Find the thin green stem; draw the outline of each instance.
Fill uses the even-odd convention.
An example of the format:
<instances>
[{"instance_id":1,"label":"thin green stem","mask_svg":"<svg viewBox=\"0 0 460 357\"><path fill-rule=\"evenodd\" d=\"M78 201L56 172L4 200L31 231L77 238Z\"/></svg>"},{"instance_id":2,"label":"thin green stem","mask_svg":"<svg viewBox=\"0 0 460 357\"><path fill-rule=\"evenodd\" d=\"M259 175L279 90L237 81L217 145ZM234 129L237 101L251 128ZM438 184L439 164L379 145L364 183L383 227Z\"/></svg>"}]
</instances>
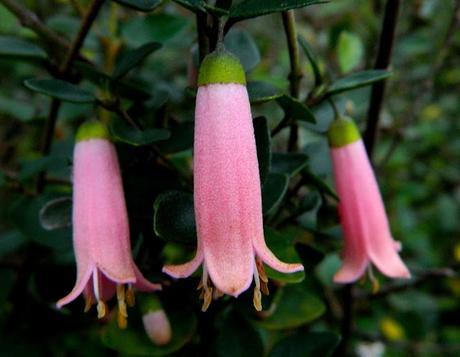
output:
<instances>
[{"instance_id":1,"label":"thin green stem","mask_svg":"<svg viewBox=\"0 0 460 357\"><path fill-rule=\"evenodd\" d=\"M291 68L289 76L290 86L290 93L294 98L298 98L300 90L300 82L303 76L299 60L299 51L297 37L296 25L294 11L292 10L282 12L283 25L287 41L290 61L290 68ZM297 151L298 133L298 127L297 123L291 123L288 144L288 151ZM288 118L286 122L290 121Z\"/></svg>"}]
</instances>

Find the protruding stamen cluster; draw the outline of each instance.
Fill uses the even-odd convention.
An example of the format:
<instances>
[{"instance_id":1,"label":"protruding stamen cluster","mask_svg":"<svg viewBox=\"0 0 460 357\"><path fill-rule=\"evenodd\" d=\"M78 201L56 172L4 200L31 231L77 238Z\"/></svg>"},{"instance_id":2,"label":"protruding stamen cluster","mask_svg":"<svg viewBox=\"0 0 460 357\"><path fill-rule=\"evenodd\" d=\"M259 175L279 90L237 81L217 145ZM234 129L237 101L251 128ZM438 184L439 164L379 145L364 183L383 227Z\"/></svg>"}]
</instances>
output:
<instances>
[{"instance_id":1,"label":"protruding stamen cluster","mask_svg":"<svg viewBox=\"0 0 460 357\"><path fill-rule=\"evenodd\" d=\"M264 269L263 264L257 257L255 260L254 278L255 284L253 299L254 308L258 311L262 311L262 293L265 295L269 295L268 284L268 277L267 277Z\"/></svg>"},{"instance_id":2,"label":"protruding stamen cluster","mask_svg":"<svg viewBox=\"0 0 460 357\"><path fill-rule=\"evenodd\" d=\"M128 315L127 310L127 306L132 307L135 303L135 298L133 289L131 284L127 284L127 288L122 284L117 284L116 287L117 304L118 308L117 315L118 326L123 329L127 327L127 319ZM108 312L108 307L101 293L100 273L97 271L93 273L93 294L89 294L85 295L85 306L84 311L87 312L91 309L91 307L95 302L97 305L97 316L99 320L107 316Z\"/></svg>"},{"instance_id":3,"label":"protruding stamen cluster","mask_svg":"<svg viewBox=\"0 0 460 357\"><path fill-rule=\"evenodd\" d=\"M202 298L203 300L203 304L201 310L204 312L208 309L210 305L213 298L213 287L211 286L211 282L208 276L208 274L205 266L203 266L203 270L202 279L197 289L200 290L201 288L200 299Z\"/></svg>"}]
</instances>

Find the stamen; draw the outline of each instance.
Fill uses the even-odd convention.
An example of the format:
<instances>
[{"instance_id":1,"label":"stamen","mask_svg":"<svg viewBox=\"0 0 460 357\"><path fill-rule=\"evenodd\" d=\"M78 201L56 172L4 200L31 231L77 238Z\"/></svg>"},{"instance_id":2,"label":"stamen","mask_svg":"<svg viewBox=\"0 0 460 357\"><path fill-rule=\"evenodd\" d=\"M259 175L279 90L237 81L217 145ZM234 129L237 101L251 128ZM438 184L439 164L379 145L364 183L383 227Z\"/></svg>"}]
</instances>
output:
<instances>
[{"instance_id":1,"label":"stamen","mask_svg":"<svg viewBox=\"0 0 460 357\"><path fill-rule=\"evenodd\" d=\"M262 311L262 304L261 300L262 298L260 290L256 287L254 288L253 303L253 304L256 310L258 311Z\"/></svg>"},{"instance_id":2,"label":"stamen","mask_svg":"<svg viewBox=\"0 0 460 357\"><path fill-rule=\"evenodd\" d=\"M256 257L255 261L256 263L256 269L259 277L260 283L260 289L264 295L269 295L268 282L268 278L265 271L263 264L263 263L260 259Z\"/></svg>"},{"instance_id":3,"label":"stamen","mask_svg":"<svg viewBox=\"0 0 460 357\"><path fill-rule=\"evenodd\" d=\"M97 303L97 314L98 319L101 319L105 317L107 313L107 306L104 301L100 300Z\"/></svg>"},{"instance_id":4,"label":"stamen","mask_svg":"<svg viewBox=\"0 0 460 357\"><path fill-rule=\"evenodd\" d=\"M100 293L100 286L99 277L99 273L97 269L96 268L93 272L93 287L94 295L96 299L96 301L100 301L101 300Z\"/></svg>"},{"instance_id":5,"label":"stamen","mask_svg":"<svg viewBox=\"0 0 460 357\"><path fill-rule=\"evenodd\" d=\"M84 296L85 302L84 312L86 313L91 309L93 302L92 296L90 295L86 295Z\"/></svg>"},{"instance_id":6,"label":"stamen","mask_svg":"<svg viewBox=\"0 0 460 357\"><path fill-rule=\"evenodd\" d=\"M133 307L135 304L135 296L134 291L132 285L133 284L128 284L128 287L126 291L126 300L127 304L129 307Z\"/></svg>"},{"instance_id":7,"label":"stamen","mask_svg":"<svg viewBox=\"0 0 460 357\"><path fill-rule=\"evenodd\" d=\"M127 327L127 309L125 301L125 290L124 285L118 284L116 287L117 298L118 304L118 324L121 329L123 329Z\"/></svg>"},{"instance_id":8,"label":"stamen","mask_svg":"<svg viewBox=\"0 0 460 357\"><path fill-rule=\"evenodd\" d=\"M370 282L371 282L372 288L371 290L372 294L377 294L380 289L380 285L379 281L375 276L373 272L372 266L369 265L368 270L368 274Z\"/></svg>"},{"instance_id":9,"label":"stamen","mask_svg":"<svg viewBox=\"0 0 460 357\"><path fill-rule=\"evenodd\" d=\"M208 274L205 266L203 264L203 271L202 280L200 284L202 288L201 295L200 293L200 298L203 298L203 304L201 310L204 312L208 309L211 303L213 296L213 289L208 283Z\"/></svg>"},{"instance_id":10,"label":"stamen","mask_svg":"<svg viewBox=\"0 0 460 357\"><path fill-rule=\"evenodd\" d=\"M253 304L255 308L258 312L262 310L262 305L261 298L262 298L260 289L261 287L259 273L258 274L257 260L256 262L256 266L254 270L254 277L255 285L253 299Z\"/></svg>"}]
</instances>

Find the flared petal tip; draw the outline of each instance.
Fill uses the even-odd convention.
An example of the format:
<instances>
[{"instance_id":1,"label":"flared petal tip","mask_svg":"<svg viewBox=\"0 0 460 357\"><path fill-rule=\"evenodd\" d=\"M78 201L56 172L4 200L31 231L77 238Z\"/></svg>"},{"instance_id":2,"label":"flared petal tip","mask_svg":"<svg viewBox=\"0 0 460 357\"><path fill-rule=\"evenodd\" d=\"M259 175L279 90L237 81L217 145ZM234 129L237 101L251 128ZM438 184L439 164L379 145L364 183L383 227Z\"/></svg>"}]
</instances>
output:
<instances>
[{"instance_id":1,"label":"flared petal tip","mask_svg":"<svg viewBox=\"0 0 460 357\"><path fill-rule=\"evenodd\" d=\"M238 282L235 282L227 281L223 283L217 282L213 280L213 282L216 288L223 293L227 295L234 296L232 297L236 298L245 291L249 288L252 282L252 278L242 284Z\"/></svg>"},{"instance_id":2,"label":"flared petal tip","mask_svg":"<svg viewBox=\"0 0 460 357\"><path fill-rule=\"evenodd\" d=\"M166 265L162 268L162 272L176 279L189 277L193 272L190 272L183 269L181 265Z\"/></svg>"}]
</instances>

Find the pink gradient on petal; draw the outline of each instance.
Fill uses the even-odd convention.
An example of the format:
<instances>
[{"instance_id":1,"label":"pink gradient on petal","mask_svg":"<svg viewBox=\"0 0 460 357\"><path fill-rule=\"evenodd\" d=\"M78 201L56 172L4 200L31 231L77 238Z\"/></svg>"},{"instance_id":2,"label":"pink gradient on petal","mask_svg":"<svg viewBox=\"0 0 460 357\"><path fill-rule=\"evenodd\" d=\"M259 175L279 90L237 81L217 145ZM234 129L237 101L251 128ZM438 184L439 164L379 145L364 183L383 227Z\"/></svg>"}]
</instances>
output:
<instances>
[{"instance_id":1,"label":"pink gradient on petal","mask_svg":"<svg viewBox=\"0 0 460 357\"><path fill-rule=\"evenodd\" d=\"M344 261L342 267L333 279L337 282L351 282L360 278L371 260L383 274L393 278L410 278L410 273L398 255L398 244L392 238L389 225L384 206L377 183L362 140L358 140L342 147L331 149L337 191L340 198L339 211L345 237Z\"/></svg>"},{"instance_id":2,"label":"pink gradient on petal","mask_svg":"<svg viewBox=\"0 0 460 357\"><path fill-rule=\"evenodd\" d=\"M283 272L292 272L304 269L300 264L287 264L280 261L266 247L264 240L260 181L252 117L247 90L243 84L209 84L198 88L195 116L194 167L194 203L198 242L198 253L193 261L180 266L167 266L162 270L175 277L186 277L195 270L199 261L204 260L204 266L214 285L225 294L236 296L248 289L253 279L255 266L255 255L260 256L268 265Z\"/></svg>"},{"instance_id":3,"label":"pink gradient on petal","mask_svg":"<svg viewBox=\"0 0 460 357\"><path fill-rule=\"evenodd\" d=\"M198 248L195 257L190 261L183 264L175 265L165 265L162 270L162 271L171 276L175 278L184 278L189 276L194 273L203 262L203 256L201 250Z\"/></svg>"},{"instance_id":4,"label":"pink gradient on petal","mask_svg":"<svg viewBox=\"0 0 460 357\"><path fill-rule=\"evenodd\" d=\"M112 143L104 139L91 139L78 142L74 150L73 190L73 241L77 267L77 284L70 294L58 302L56 306L61 307L70 302L83 292L86 286L92 285L92 277L95 273L99 274L101 287L100 296L113 295L115 284L136 283L137 276L143 277L137 269L131 255L128 220L119 165L115 149ZM157 290L156 285L152 284L149 288L145 285L148 290ZM111 292L106 295L104 285Z\"/></svg>"}]
</instances>

